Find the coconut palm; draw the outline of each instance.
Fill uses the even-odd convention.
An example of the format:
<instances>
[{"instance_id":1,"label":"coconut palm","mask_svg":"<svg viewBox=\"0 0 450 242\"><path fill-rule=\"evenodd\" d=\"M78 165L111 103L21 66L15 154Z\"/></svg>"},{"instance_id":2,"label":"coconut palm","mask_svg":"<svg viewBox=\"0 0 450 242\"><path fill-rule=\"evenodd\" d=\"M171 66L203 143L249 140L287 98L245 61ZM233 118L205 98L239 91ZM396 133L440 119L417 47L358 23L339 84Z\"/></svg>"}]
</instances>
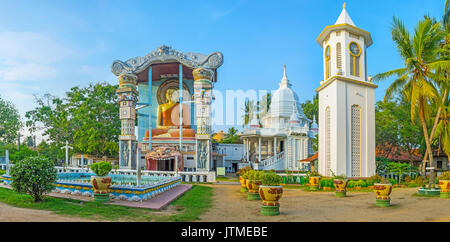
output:
<instances>
[{"instance_id":1,"label":"coconut palm","mask_svg":"<svg viewBox=\"0 0 450 242\"><path fill-rule=\"evenodd\" d=\"M450 66L450 61L439 58L440 45L445 35L440 23L428 17L426 17L418 22L412 35L407 31L402 21L395 17L393 18L392 37L404 62L405 67L378 74L373 77L374 81L378 81L387 79L393 76L397 77L386 90L384 101L390 100L397 93L403 93L411 104L411 120L413 124L418 117L422 127L426 144L427 152L431 154L431 143L432 137L427 126L430 117L431 105L440 101L439 97L448 95L448 80L442 75L441 70L447 70ZM430 184L434 184L434 170L430 176ZM432 154L429 158L431 166L434 164ZM445 93L441 94L442 89Z\"/></svg>"}]
</instances>

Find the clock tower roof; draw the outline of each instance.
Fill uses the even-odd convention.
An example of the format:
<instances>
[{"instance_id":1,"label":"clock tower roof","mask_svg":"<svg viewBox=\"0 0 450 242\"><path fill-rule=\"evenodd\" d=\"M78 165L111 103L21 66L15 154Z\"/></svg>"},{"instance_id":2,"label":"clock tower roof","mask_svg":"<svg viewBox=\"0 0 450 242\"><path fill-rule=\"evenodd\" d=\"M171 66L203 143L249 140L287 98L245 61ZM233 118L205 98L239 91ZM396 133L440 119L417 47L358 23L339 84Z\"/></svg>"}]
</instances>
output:
<instances>
[{"instance_id":1,"label":"clock tower roof","mask_svg":"<svg viewBox=\"0 0 450 242\"><path fill-rule=\"evenodd\" d=\"M354 23L346 10L346 6L344 2L342 11L340 15L334 25L330 25L325 27L325 28L316 40L319 45L322 46L325 39L327 39L330 34L334 31L345 30L351 32L356 33L362 36L365 40L365 46L368 47L373 43L370 33L366 31L356 27Z\"/></svg>"},{"instance_id":2,"label":"clock tower roof","mask_svg":"<svg viewBox=\"0 0 450 242\"><path fill-rule=\"evenodd\" d=\"M348 24L356 27L354 23L350 17L347 11L346 10L346 4L344 3L342 11L340 15L335 23L335 25L342 24Z\"/></svg>"}]
</instances>

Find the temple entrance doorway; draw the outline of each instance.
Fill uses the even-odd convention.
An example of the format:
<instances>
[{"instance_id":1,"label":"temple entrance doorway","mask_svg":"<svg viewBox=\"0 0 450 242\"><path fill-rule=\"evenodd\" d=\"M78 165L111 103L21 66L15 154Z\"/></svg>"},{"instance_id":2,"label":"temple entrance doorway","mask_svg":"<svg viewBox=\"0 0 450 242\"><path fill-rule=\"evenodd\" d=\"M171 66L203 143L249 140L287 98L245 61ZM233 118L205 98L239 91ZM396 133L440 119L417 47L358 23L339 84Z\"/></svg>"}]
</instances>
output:
<instances>
[{"instance_id":1,"label":"temple entrance doorway","mask_svg":"<svg viewBox=\"0 0 450 242\"><path fill-rule=\"evenodd\" d=\"M175 165L175 159L168 159L164 160L158 160L158 163L157 170L162 171L174 171Z\"/></svg>"}]
</instances>

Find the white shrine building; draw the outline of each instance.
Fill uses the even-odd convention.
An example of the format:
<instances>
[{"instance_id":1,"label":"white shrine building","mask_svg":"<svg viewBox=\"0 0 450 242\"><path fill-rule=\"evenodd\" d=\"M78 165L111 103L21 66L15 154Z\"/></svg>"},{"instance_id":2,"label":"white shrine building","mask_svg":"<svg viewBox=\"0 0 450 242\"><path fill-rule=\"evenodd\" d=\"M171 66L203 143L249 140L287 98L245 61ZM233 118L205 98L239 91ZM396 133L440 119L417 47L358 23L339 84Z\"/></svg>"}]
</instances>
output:
<instances>
[{"instance_id":1,"label":"white shrine building","mask_svg":"<svg viewBox=\"0 0 450 242\"><path fill-rule=\"evenodd\" d=\"M318 44L323 48L324 79L316 90L319 95L319 155L318 172L323 176L342 175L349 177L368 177L374 175L376 170L375 159L375 124L374 101L374 91L377 87L367 76L366 48L373 44L370 33L355 26L347 12L344 4L342 12L334 25L328 26L324 29L317 39Z\"/></svg>"},{"instance_id":2,"label":"white shrine building","mask_svg":"<svg viewBox=\"0 0 450 242\"><path fill-rule=\"evenodd\" d=\"M257 120L257 115L253 115L253 117L249 124L240 135L244 145L244 160L251 162L253 169L268 170L274 169L278 171L285 170L299 170L308 169L307 165L298 161L307 158L312 152L311 138L315 137L317 133L317 123L306 118L300 105L298 96L291 88L292 85L287 78L285 66L283 76L278 89L272 93L271 102L268 110L265 114L261 114L260 120Z\"/></svg>"}]
</instances>

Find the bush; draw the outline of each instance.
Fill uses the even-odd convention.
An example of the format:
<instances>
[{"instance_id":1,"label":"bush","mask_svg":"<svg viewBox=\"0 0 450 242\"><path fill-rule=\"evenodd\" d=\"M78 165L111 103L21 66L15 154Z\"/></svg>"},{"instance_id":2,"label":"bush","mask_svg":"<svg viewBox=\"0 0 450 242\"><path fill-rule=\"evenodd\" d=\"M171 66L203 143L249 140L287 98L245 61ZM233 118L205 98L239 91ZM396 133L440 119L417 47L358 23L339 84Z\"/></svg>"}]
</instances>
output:
<instances>
[{"instance_id":1,"label":"bush","mask_svg":"<svg viewBox=\"0 0 450 242\"><path fill-rule=\"evenodd\" d=\"M391 185L396 185L397 183L397 181L396 180L391 178L387 178L386 180L385 178L386 182L393 184ZM383 181L382 182L383 184Z\"/></svg>"},{"instance_id":2,"label":"bush","mask_svg":"<svg viewBox=\"0 0 450 242\"><path fill-rule=\"evenodd\" d=\"M16 192L29 194L33 197L35 202L42 201L43 195L48 192L52 191L54 187L52 183L57 180L57 172L53 165L53 163L47 159L42 157L28 157L18 162L11 168L10 173L12 180L11 185Z\"/></svg>"},{"instance_id":3,"label":"bush","mask_svg":"<svg viewBox=\"0 0 450 242\"><path fill-rule=\"evenodd\" d=\"M381 175L380 177L377 173L376 175L369 177L366 181L367 185L370 186L375 185L373 184L377 183L381 182L381 178L382 180Z\"/></svg>"},{"instance_id":4,"label":"bush","mask_svg":"<svg viewBox=\"0 0 450 242\"><path fill-rule=\"evenodd\" d=\"M355 180L350 180L347 185L348 188L353 188L357 186L357 181Z\"/></svg>"},{"instance_id":5,"label":"bush","mask_svg":"<svg viewBox=\"0 0 450 242\"><path fill-rule=\"evenodd\" d=\"M272 172L268 172L270 173L263 173L262 177L261 178L262 185L271 186L276 186L281 184L282 182L282 177Z\"/></svg>"},{"instance_id":6,"label":"bush","mask_svg":"<svg viewBox=\"0 0 450 242\"><path fill-rule=\"evenodd\" d=\"M443 172L438 178L438 180L450 180L450 171L445 171L447 172Z\"/></svg>"},{"instance_id":7,"label":"bush","mask_svg":"<svg viewBox=\"0 0 450 242\"><path fill-rule=\"evenodd\" d=\"M2 175L6 173L6 171L4 170L0 170L0 175Z\"/></svg>"},{"instance_id":8,"label":"bush","mask_svg":"<svg viewBox=\"0 0 450 242\"><path fill-rule=\"evenodd\" d=\"M422 186L424 185L424 178L421 176L417 176L414 180L414 181L417 185Z\"/></svg>"},{"instance_id":9,"label":"bush","mask_svg":"<svg viewBox=\"0 0 450 242\"><path fill-rule=\"evenodd\" d=\"M366 187L369 185L363 180L359 180L356 182L356 186L361 187Z\"/></svg>"},{"instance_id":10,"label":"bush","mask_svg":"<svg viewBox=\"0 0 450 242\"><path fill-rule=\"evenodd\" d=\"M98 176L104 176L108 175L111 170L112 170L112 166L109 162L105 161L100 161L102 162L93 163L95 164L90 165L90 169Z\"/></svg>"},{"instance_id":11,"label":"bush","mask_svg":"<svg viewBox=\"0 0 450 242\"><path fill-rule=\"evenodd\" d=\"M236 173L238 176L243 176L244 173L252 169L250 168L252 167L247 166L245 167L244 167L238 170Z\"/></svg>"},{"instance_id":12,"label":"bush","mask_svg":"<svg viewBox=\"0 0 450 242\"><path fill-rule=\"evenodd\" d=\"M328 187L333 188L334 186L334 182L333 178L322 178L320 181L320 187Z\"/></svg>"}]
</instances>

